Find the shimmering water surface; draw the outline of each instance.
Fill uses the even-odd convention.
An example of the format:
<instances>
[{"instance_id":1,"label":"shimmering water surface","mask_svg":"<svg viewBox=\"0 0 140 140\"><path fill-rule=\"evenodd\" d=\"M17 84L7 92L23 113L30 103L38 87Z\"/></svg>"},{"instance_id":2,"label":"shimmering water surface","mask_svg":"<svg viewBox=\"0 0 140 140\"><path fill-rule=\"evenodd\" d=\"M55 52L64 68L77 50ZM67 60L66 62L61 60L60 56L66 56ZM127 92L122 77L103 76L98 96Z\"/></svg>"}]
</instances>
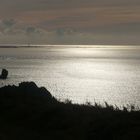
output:
<instances>
[{"instance_id":1,"label":"shimmering water surface","mask_svg":"<svg viewBox=\"0 0 140 140\"><path fill-rule=\"evenodd\" d=\"M89 48L59 47L55 47L23 48L0 48L0 68L7 68L9 71L9 78L6 80L0 80L0 87L9 84L17 84L23 81L34 81L40 86L44 86L56 97L62 100L69 99L74 102L83 103L89 101L93 103L96 102L102 103L106 101L111 104L115 104L119 106L123 105L130 104L140 105L140 49L132 47L128 48L116 48L111 47L109 48L98 48L94 47Z\"/></svg>"}]
</instances>

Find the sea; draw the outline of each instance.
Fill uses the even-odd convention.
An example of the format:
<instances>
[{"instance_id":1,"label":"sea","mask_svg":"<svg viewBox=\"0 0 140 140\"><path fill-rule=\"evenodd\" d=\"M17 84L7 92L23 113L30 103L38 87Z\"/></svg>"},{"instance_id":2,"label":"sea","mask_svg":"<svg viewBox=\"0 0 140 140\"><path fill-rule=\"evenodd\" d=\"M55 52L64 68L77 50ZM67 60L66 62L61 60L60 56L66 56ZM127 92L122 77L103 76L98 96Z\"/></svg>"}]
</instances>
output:
<instances>
[{"instance_id":1,"label":"sea","mask_svg":"<svg viewBox=\"0 0 140 140\"><path fill-rule=\"evenodd\" d=\"M71 45L48 45L40 46L18 46L0 47L0 70L5 67L9 72L8 79L4 80L0 80L0 87L7 85L17 85L21 82L26 81L33 81L40 87L46 87L51 93L56 98L61 101L70 100L74 103L82 104L89 103L94 104L95 102L101 104L107 103L113 105L121 106L130 105L140 106L140 46L117 46L78 45L73 46Z\"/></svg>"}]
</instances>

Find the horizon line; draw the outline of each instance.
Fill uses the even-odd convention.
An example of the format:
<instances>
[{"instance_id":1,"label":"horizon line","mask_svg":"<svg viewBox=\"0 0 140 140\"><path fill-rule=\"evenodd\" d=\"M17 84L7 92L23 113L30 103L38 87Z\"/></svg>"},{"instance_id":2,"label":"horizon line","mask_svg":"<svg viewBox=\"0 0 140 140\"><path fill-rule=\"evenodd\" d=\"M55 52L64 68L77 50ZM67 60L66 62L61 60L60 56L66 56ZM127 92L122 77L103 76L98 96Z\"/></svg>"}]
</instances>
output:
<instances>
[{"instance_id":1,"label":"horizon line","mask_svg":"<svg viewBox=\"0 0 140 140\"><path fill-rule=\"evenodd\" d=\"M67 45L61 44L57 44L59 45L53 44L0 44L0 48L17 48L24 47L28 48L33 47L67 47L82 48L133 48L131 47L136 48L134 47L139 48L140 48L140 45L105 45L107 44L103 45L95 45L97 44L91 45L92 44L88 45L79 45L77 44L73 45L69 45L65 44Z\"/></svg>"}]
</instances>

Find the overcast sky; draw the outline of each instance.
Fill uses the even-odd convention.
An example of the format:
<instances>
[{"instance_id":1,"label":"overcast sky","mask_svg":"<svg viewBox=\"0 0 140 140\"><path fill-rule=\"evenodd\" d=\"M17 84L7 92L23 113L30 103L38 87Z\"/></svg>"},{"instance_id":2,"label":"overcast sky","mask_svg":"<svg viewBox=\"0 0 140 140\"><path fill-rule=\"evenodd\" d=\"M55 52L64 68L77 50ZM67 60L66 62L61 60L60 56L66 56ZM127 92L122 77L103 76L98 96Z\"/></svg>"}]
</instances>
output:
<instances>
[{"instance_id":1,"label":"overcast sky","mask_svg":"<svg viewBox=\"0 0 140 140\"><path fill-rule=\"evenodd\" d=\"M127 44L140 44L140 0L0 0L0 44L7 44L11 43L13 44L17 43L24 44L28 43L37 44L107 44L112 44L116 45Z\"/></svg>"}]
</instances>

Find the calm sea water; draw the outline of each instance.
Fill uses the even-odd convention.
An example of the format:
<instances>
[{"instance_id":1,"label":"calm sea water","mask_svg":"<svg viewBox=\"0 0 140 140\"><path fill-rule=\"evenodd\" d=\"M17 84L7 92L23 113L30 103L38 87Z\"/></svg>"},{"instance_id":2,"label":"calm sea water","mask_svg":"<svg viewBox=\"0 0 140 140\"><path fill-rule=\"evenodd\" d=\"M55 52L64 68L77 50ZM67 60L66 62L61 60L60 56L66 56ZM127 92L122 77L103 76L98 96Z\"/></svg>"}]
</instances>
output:
<instances>
[{"instance_id":1,"label":"calm sea water","mask_svg":"<svg viewBox=\"0 0 140 140\"><path fill-rule=\"evenodd\" d=\"M0 86L11 84L17 84L23 81L34 81L40 86L44 86L57 98L62 100L69 99L77 103L84 103L88 101L92 103L96 102L103 103L106 101L110 104L115 104L119 106L129 104L134 104L140 106L140 49L132 47L128 48L116 48L111 47L105 48L87 48L57 47L50 47L28 48L0 48L0 68L5 68L9 70L9 79L0 81Z\"/></svg>"}]
</instances>

